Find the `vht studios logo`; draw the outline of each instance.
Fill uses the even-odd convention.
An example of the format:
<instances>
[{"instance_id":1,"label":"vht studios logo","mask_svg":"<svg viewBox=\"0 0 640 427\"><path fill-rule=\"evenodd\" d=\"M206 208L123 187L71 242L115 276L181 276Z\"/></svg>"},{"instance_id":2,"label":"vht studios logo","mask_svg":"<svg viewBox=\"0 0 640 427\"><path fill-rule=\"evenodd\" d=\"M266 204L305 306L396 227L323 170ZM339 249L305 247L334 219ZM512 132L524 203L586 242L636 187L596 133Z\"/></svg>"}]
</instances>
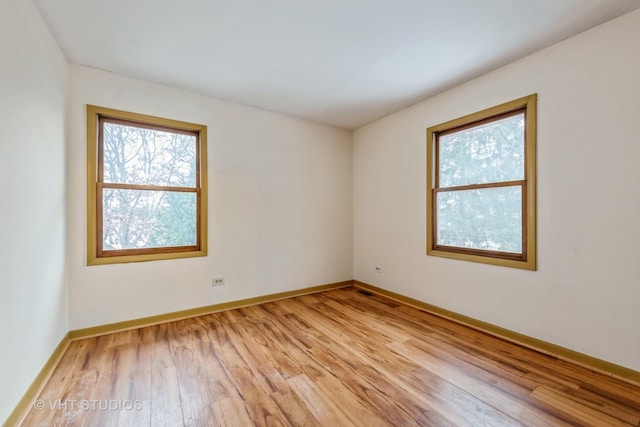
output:
<instances>
[{"instance_id":1,"label":"vht studios logo","mask_svg":"<svg viewBox=\"0 0 640 427\"><path fill-rule=\"evenodd\" d=\"M54 411L73 411L77 410L86 411L141 411L144 406L143 401L139 400L79 400L68 399L66 400L36 400L33 405L36 410L40 411L48 409Z\"/></svg>"}]
</instances>

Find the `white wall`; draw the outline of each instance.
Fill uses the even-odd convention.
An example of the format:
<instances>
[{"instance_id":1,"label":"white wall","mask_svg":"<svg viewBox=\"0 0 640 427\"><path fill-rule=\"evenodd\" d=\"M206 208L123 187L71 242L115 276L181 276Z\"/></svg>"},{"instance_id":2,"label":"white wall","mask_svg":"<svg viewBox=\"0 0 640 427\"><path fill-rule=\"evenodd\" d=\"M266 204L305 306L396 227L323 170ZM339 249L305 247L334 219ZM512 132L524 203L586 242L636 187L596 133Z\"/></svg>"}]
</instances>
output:
<instances>
[{"instance_id":1,"label":"white wall","mask_svg":"<svg viewBox=\"0 0 640 427\"><path fill-rule=\"evenodd\" d=\"M81 328L351 279L352 275L352 159L351 132L336 128L190 93L80 66L72 66L70 76L69 227L70 317L71 329ZM91 104L208 125L209 229L209 257L86 267L86 167L86 104ZM216 276L225 276L227 285L217 288L210 287L210 279Z\"/></svg>"},{"instance_id":2,"label":"white wall","mask_svg":"<svg viewBox=\"0 0 640 427\"><path fill-rule=\"evenodd\" d=\"M636 11L516 62L355 131L354 136L354 278L436 305L640 371L640 262L638 258L640 245L640 130L640 11ZM538 271L532 272L425 256L425 227L426 127L535 92L539 93L538 118ZM381 265L383 272L376 275L373 265Z\"/></svg>"},{"instance_id":3,"label":"white wall","mask_svg":"<svg viewBox=\"0 0 640 427\"><path fill-rule=\"evenodd\" d=\"M0 4L0 279L0 403L0 422L5 420L28 388L68 329L68 294L65 264L65 108L68 65L32 2L21 0L3 0Z\"/></svg>"}]
</instances>

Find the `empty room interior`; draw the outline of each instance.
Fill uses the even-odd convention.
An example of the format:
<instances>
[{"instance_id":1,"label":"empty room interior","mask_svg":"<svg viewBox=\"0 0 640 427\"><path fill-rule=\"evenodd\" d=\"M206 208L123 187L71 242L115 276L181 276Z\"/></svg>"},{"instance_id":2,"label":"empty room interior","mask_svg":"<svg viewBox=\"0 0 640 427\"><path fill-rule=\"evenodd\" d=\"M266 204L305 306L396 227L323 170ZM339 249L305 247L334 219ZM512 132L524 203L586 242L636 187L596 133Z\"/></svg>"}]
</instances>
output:
<instances>
[{"instance_id":1,"label":"empty room interior","mask_svg":"<svg viewBox=\"0 0 640 427\"><path fill-rule=\"evenodd\" d=\"M0 0L0 199L3 203L0 237L0 341L0 421L9 426L482 425L640 425L640 135L640 2L633 0L485 0L261 2L186 1Z\"/></svg>"}]
</instances>

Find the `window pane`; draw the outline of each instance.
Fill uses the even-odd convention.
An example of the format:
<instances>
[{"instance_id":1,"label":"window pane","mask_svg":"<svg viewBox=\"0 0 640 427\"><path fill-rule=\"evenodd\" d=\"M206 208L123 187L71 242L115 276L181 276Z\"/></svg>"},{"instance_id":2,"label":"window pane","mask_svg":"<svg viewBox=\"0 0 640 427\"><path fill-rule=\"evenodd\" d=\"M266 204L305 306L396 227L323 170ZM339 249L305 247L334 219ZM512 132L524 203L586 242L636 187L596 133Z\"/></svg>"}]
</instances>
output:
<instances>
[{"instance_id":1,"label":"window pane","mask_svg":"<svg viewBox=\"0 0 640 427\"><path fill-rule=\"evenodd\" d=\"M441 188L447 187L518 180L524 179L524 113L449 134L439 136L439 184Z\"/></svg>"},{"instance_id":2,"label":"window pane","mask_svg":"<svg viewBox=\"0 0 640 427\"><path fill-rule=\"evenodd\" d=\"M458 191L444 191L438 192L436 197L437 209L437 244L441 245L516 253L522 253L522 186L511 186L509 187L488 188Z\"/></svg>"},{"instance_id":3,"label":"window pane","mask_svg":"<svg viewBox=\"0 0 640 427\"><path fill-rule=\"evenodd\" d=\"M112 183L136 184L187 187L195 187L196 179L196 136L125 125L117 123L103 122L103 159L104 182Z\"/></svg>"},{"instance_id":4,"label":"window pane","mask_svg":"<svg viewBox=\"0 0 640 427\"><path fill-rule=\"evenodd\" d=\"M142 248L155 248L171 246L196 246L196 192L169 192L104 188L103 193L103 250L137 249Z\"/></svg>"}]
</instances>

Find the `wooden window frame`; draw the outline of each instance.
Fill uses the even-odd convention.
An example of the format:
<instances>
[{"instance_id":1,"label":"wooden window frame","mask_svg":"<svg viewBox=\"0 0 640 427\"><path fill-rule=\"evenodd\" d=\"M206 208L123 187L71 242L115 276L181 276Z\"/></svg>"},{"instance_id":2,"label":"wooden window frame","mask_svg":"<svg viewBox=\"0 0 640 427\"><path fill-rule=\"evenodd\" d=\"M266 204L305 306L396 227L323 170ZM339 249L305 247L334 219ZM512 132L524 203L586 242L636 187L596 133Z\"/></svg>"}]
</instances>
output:
<instances>
[{"instance_id":1,"label":"wooden window frame","mask_svg":"<svg viewBox=\"0 0 640 427\"><path fill-rule=\"evenodd\" d=\"M427 255L477 262L530 270L536 270L536 159L537 95L534 94L427 128ZM439 192L461 191L486 188L517 187L521 187L522 201L522 253L511 253L472 248L465 248L441 245L437 244L437 226L436 199ZM524 144L525 142L524 179L520 180L467 185L439 188L439 154L438 145L439 137L445 135L486 124L518 114L524 114L525 121Z\"/></svg>"},{"instance_id":2,"label":"wooden window frame","mask_svg":"<svg viewBox=\"0 0 640 427\"><path fill-rule=\"evenodd\" d=\"M207 127L202 125L96 106L87 105L87 265L95 265L149 261L207 256L207 176L206 172L207 150ZM138 190L194 193L196 197L196 245L186 246L109 250L105 251L102 246L103 242L102 230L102 191L109 188ZM181 187L139 184L104 183L103 158L103 123L113 123L155 130L192 135L196 137L196 181L194 187Z\"/></svg>"}]
</instances>

